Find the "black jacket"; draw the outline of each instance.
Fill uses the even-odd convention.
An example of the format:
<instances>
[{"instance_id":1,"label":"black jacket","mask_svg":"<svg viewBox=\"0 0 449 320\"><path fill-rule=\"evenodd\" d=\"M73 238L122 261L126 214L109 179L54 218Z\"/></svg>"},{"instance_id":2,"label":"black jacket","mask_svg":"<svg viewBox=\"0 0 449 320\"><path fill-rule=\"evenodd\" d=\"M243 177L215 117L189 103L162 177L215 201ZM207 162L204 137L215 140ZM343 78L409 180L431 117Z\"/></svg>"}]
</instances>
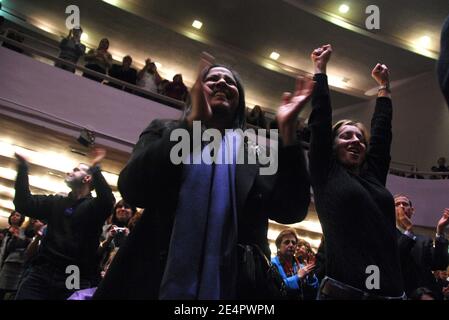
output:
<instances>
[{"instance_id":1,"label":"black jacket","mask_svg":"<svg viewBox=\"0 0 449 320\"><path fill-rule=\"evenodd\" d=\"M442 293L438 290L437 283L432 271L439 270L445 270L449 264L448 245L448 240L440 238L435 239L435 247L433 240L428 236L417 235L415 240L405 235L398 230L397 233L398 237L398 241L404 286L405 291L408 296L415 290L420 287L426 287L435 292L439 297Z\"/></svg>"},{"instance_id":2,"label":"black jacket","mask_svg":"<svg viewBox=\"0 0 449 320\"><path fill-rule=\"evenodd\" d=\"M98 167L91 168L92 182L98 197L94 198L90 195L82 199L76 200L69 196L53 195L31 195L29 188L28 169L26 165L22 164L18 168L18 172L15 184L15 194L14 203L17 211L29 217L47 221L47 232L42 243L38 257L47 261L64 271L68 265L76 265L80 267L82 278L91 277L96 270L98 262L97 253L102 226L110 214L115 201L112 191Z\"/></svg>"},{"instance_id":3,"label":"black jacket","mask_svg":"<svg viewBox=\"0 0 449 320\"><path fill-rule=\"evenodd\" d=\"M187 128L187 122L155 120L142 133L129 162L119 176L119 189L126 202L146 209L141 219L118 252L104 280L98 289L94 299L158 299L159 289L166 262L173 223L180 189L183 165L173 165L169 157L171 148L178 142L170 142L170 134L174 128ZM307 213L310 194L310 187L303 154L299 146L281 148L279 156L279 167L277 173L271 176L262 176L258 175L260 165L236 165L236 187L238 226L238 242L245 244L257 244L264 250L265 254L270 255L267 238L268 218L284 223L293 223L303 220Z\"/></svg>"}]
</instances>

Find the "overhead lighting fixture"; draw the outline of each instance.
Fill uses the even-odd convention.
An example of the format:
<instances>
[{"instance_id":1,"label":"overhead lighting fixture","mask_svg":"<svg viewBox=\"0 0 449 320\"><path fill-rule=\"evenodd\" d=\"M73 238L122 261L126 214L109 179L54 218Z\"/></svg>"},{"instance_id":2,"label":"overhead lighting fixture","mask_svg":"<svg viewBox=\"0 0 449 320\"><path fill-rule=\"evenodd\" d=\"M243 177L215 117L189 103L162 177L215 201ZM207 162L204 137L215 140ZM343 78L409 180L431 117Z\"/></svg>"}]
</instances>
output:
<instances>
[{"instance_id":1,"label":"overhead lighting fixture","mask_svg":"<svg viewBox=\"0 0 449 320\"><path fill-rule=\"evenodd\" d=\"M340 4L339 11L339 12L345 14L349 12L350 8L347 4L342 4L341 6Z\"/></svg>"},{"instance_id":2,"label":"overhead lighting fixture","mask_svg":"<svg viewBox=\"0 0 449 320\"><path fill-rule=\"evenodd\" d=\"M419 37L418 44L419 46L423 48L428 48L430 46L431 42L431 38L428 36L424 36L420 38Z\"/></svg>"},{"instance_id":3,"label":"overhead lighting fixture","mask_svg":"<svg viewBox=\"0 0 449 320\"><path fill-rule=\"evenodd\" d=\"M162 66L162 64L158 62L154 62L155 65L157 69L160 69Z\"/></svg>"},{"instance_id":4,"label":"overhead lighting fixture","mask_svg":"<svg viewBox=\"0 0 449 320\"><path fill-rule=\"evenodd\" d=\"M280 56L280 54L276 52L273 51L270 55L270 58L274 60L278 60Z\"/></svg>"},{"instance_id":5,"label":"overhead lighting fixture","mask_svg":"<svg viewBox=\"0 0 449 320\"><path fill-rule=\"evenodd\" d=\"M193 27L199 30L200 29L201 29L203 24L202 22L198 20L194 20L192 24Z\"/></svg>"},{"instance_id":6,"label":"overhead lighting fixture","mask_svg":"<svg viewBox=\"0 0 449 320\"><path fill-rule=\"evenodd\" d=\"M81 36L81 41L87 41L89 37L87 33L83 32Z\"/></svg>"},{"instance_id":7,"label":"overhead lighting fixture","mask_svg":"<svg viewBox=\"0 0 449 320\"><path fill-rule=\"evenodd\" d=\"M114 6L118 6L119 4L119 0L102 0L102 1Z\"/></svg>"}]
</instances>

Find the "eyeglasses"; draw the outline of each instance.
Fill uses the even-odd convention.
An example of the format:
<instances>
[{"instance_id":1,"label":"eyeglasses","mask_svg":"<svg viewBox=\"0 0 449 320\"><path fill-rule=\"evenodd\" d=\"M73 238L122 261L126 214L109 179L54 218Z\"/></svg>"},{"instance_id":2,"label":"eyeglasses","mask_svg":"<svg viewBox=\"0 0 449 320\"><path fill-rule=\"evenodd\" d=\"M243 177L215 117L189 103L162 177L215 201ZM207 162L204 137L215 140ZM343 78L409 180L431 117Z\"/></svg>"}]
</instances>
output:
<instances>
[{"instance_id":1,"label":"eyeglasses","mask_svg":"<svg viewBox=\"0 0 449 320\"><path fill-rule=\"evenodd\" d=\"M294 240L287 239L287 240L282 241L282 244L287 245L289 245L291 242L294 246L295 245L298 243Z\"/></svg>"}]
</instances>

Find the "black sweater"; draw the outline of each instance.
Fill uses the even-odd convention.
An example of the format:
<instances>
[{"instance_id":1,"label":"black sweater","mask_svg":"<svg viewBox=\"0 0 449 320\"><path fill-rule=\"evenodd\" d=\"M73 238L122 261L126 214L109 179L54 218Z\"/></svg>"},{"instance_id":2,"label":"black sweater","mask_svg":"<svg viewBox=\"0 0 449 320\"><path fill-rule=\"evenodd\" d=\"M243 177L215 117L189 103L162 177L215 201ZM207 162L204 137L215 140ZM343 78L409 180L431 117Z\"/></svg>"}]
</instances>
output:
<instances>
[{"instance_id":1,"label":"black sweater","mask_svg":"<svg viewBox=\"0 0 449 320\"><path fill-rule=\"evenodd\" d=\"M324 73L315 75L316 85L312 101L313 110L309 120L311 132L311 141L309 154L311 179L317 211L326 241L326 275L352 286L374 294L388 296L400 296L403 292L396 235L394 202L392 196L385 186L390 160L392 106L390 98L378 98L371 125L371 136L365 161L358 175L353 174L337 161L333 152L332 127L332 114L327 77ZM380 271L380 289L367 290L366 280L373 273L366 273L366 268L371 265L377 266Z\"/></svg>"},{"instance_id":2,"label":"black sweater","mask_svg":"<svg viewBox=\"0 0 449 320\"><path fill-rule=\"evenodd\" d=\"M46 221L48 226L40 249L39 256L64 271L68 265L76 265L80 267L82 277L90 277L95 270L98 262L97 253L102 226L111 212L115 200L111 189L103 177L99 168L95 167L90 169L94 188L97 194L96 198L89 196L76 200L70 196L66 197L58 195L31 195L29 188L28 169L25 164L19 165L15 186L16 191L14 201L15 207L18 212L30 217Z\"/></svg>"}]
</instances>

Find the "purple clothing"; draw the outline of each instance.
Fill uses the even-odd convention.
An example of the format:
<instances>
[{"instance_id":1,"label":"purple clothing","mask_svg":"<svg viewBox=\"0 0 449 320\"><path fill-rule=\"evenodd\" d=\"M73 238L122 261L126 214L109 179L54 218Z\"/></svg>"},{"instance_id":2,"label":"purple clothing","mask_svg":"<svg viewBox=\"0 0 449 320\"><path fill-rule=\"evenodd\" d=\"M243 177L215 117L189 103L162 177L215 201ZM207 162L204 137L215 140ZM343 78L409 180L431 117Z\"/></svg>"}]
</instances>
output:
<instances>
[{"instance_id":1,"label":"purple clothing","mask_svg":"<svg viewBox=\"0 0 449 320\"><path fill-rule=\"evenodd\" d=\"M93 296L97 289L97 287L92 287L94 288L90 288L79 290L73 293L67 300L91 300Z\"/></svg>"}]
</instances>

